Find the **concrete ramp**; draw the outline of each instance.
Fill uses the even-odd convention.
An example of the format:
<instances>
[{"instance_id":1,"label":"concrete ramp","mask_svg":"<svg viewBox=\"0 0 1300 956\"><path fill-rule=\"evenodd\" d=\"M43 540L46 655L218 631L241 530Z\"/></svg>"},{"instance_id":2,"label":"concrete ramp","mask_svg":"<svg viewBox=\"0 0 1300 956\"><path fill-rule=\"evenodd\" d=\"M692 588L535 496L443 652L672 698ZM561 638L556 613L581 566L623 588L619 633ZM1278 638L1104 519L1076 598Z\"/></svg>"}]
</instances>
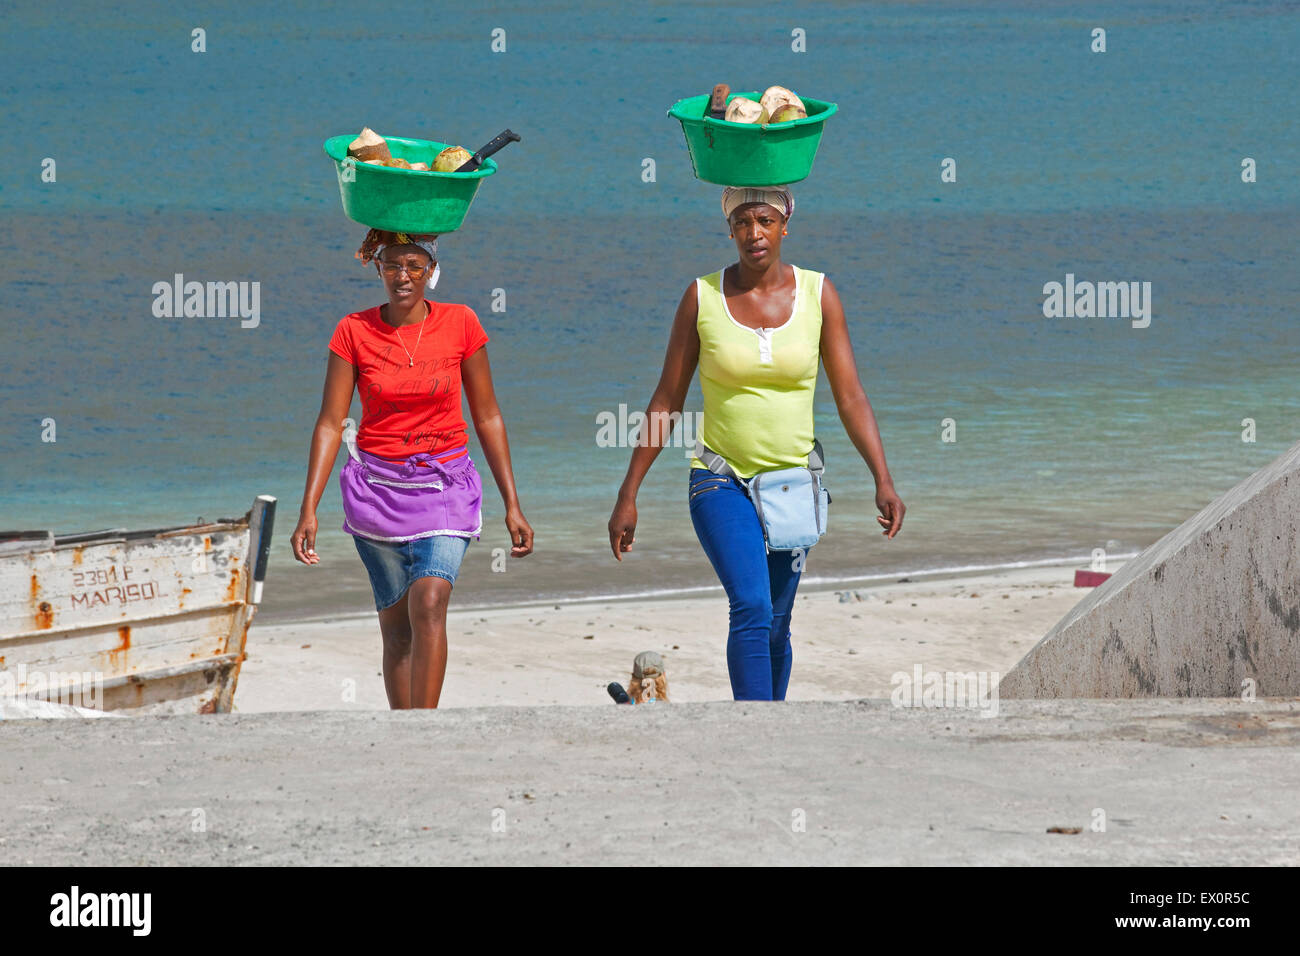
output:
<instances>
[{"instance_id":1,"label":"concrete ramp","mask_svg":"<svg viewBox=\"0 0 1300 956\"><path fill-rule=\"evenodd\" d=\"M1082 600L1002 679L997 692L1001 698L1241 697L1249 677L1258 696L1300 696L1300 552L1297 545L1297 526L1300 521L1300 447L1299 443L1274 462L1250 476L1133 559Z\"/></svg>"},{"instance_id":2,"label":"concrete ramp","mask_svg":"<svg viewBox=\"0 0 1300 956\"><path fill-rule=\"evenodd\" d=\"M0 867L343 866L940 866L1286 866L1300 858L1300 701L1166 700L1004 701L993 719L978 707L894 707L889 700L458 708L430 711L335 711L0 722ZM36 902L5 911L32 923Z\"/></svg>"}]
</instances>

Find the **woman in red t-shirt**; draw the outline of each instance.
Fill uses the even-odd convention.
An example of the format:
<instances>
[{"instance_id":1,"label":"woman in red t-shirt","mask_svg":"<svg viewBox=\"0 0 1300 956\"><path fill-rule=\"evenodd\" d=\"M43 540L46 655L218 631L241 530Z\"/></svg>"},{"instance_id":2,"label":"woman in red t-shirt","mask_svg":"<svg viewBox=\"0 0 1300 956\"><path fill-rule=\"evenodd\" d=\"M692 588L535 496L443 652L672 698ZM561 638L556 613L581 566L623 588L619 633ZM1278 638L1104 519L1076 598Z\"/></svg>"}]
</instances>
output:
<instances>
[{"instance_id":1,"label":"woman in red t-shirt","mask_svg":"<svg viewBox=\"0 0 1300 956\"><path fill-rule=\"evenodd\" d=\"M519 507L505 426L495 397L485 345L489 341L473 310L464 305L435 302L422 297L425 280L431 289L439 276L435 238L371 230L357 255L365 263L373 259L387 289L388 303L343 317L331 337L323 398L311 445L308 474L299 520L291 539L295 559L310 565L320 562L314 546L317 527L316 510L343 440L348 440L349 458L340 475L345 521L371 581L383 640L383 676L391 709L437 707L447 661L446 615L449 597L470 537L479 538L481 482L468 454L466 428L461 411L462 382L480 443L504 501L514 557L531 554L534 534ZM360 394L363 412L359 433L344 432L354 389Z\"/></svg>"}]
</instances>

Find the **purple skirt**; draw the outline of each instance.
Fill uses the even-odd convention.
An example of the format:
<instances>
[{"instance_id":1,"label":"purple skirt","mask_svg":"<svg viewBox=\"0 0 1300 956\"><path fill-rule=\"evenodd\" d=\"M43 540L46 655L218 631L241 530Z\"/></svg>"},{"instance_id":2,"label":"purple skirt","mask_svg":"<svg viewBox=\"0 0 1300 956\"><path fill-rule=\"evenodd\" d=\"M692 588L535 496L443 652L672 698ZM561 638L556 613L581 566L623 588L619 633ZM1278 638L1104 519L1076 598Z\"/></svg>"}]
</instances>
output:
<instances>
[{"instance_id":1,"label":"purple skirt","mask_svg":"<svg viewBox=\"0 0 1300 956\"><path fill-rule=\"evenodd\" d=\"M401 542L437 535L450 535L479 538L481 529L481 479L468 453L446 462L439 462L427 453L419 453L403 461L385 459L357 449L354 441L348 440L349 458L340 473L340 484L345 518L342 529L350 534L378 541Z\"/></svg>"}]
</instances>

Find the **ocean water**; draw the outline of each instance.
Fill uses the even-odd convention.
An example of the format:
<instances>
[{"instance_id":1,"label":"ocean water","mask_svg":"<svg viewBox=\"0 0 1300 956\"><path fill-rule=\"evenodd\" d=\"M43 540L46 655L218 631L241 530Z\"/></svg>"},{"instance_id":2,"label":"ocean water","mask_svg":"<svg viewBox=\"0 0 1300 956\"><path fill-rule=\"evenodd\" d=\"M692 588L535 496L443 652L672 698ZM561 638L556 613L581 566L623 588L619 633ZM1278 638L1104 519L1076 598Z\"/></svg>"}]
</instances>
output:
<instances>
[{"instance_id":1,"label":"ocean water","mask_svg":"<svg viewBox=\"0 0 1300 956\"><path fill-rule=\"evenodd\" d=\"M778 83L837 104L810 177L799 185L783 259L829 275L846 305L857 361L908 516L894 541L877 533L871 476L845 435L823 374L815 408L833 496L831 531L809 558L808 586L945 569L1137 552L1300 439L1297 235L1296 6L1267 3L749 5L739 25L729 5L514 4L440 12L404 30L351 4L188 9L134 4L129 16L91 5L8 7L0 110L11 133L10 173L0 181L6 358L0 378L0 526L68 530L172 524L242 513L260 492L280 499L263 619L372 609L365 573L341 522L336 468L319 509L321 565L297 566L287 546L302 495L330 333L342 314L384 301L382 284L351 256L366 230L344 218L323 139L362 128L479 146L507 126L523 137L499 154L462 230L441 239L440 299L469 303L482 319L524 509L537 534L537 553L493 572L492 548L507 547L500 500L476 441L471 449L485 479L484 540L472 545L456 589L458 605L624 594L687 593L716 585L689 523L685 449L666 448L641 489L636 550L615 563L604 531L631 449L597 444L598 415L643 409L658 379L674 307L691 279L736 261L719 206L720 188L695 180L670 104L723 82L742 90ZM1119 318L1044 318L1043 285L1067 278L1151 283L1150 326ZM154 317L152 286L180 272L186 279L259 282L261 319ZM1107 53L1088 52L1092 27L1107 29ZM956 159L957 183L939 182L944 157ZM193 28L206 29L206 53L190 52ZM1242 158L1256 160L1257 182L1241 182ZM791 52L793 29L805 30L807 53ZM506 52L491 52L493 30L505 30ZM57 442L41 441L44 420L55 420ZM46 157L56 161L56 182L40 179Z\"/></svg>"}]
</instances>

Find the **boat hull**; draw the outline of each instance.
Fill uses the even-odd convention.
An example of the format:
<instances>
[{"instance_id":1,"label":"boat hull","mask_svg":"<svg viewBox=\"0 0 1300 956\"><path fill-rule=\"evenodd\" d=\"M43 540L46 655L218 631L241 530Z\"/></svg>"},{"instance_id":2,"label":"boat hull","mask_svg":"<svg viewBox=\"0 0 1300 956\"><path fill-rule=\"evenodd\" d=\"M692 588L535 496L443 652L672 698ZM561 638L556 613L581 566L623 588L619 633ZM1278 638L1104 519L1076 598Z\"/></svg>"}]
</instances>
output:
<instances>
[{"instance_id":1,"label":"boat hull","mask_svg":"<svg viewBox=\"0 0 1300 956\"><path fill-rule=\"evenodd\" d=\"M109 531L58 537L27 532L0 541L0 680L12 694L124 713L223 713L231 710L250 627L259 604L276 499L261 495L243 517L144 532Z\"/></svg>"}]
</instances>

